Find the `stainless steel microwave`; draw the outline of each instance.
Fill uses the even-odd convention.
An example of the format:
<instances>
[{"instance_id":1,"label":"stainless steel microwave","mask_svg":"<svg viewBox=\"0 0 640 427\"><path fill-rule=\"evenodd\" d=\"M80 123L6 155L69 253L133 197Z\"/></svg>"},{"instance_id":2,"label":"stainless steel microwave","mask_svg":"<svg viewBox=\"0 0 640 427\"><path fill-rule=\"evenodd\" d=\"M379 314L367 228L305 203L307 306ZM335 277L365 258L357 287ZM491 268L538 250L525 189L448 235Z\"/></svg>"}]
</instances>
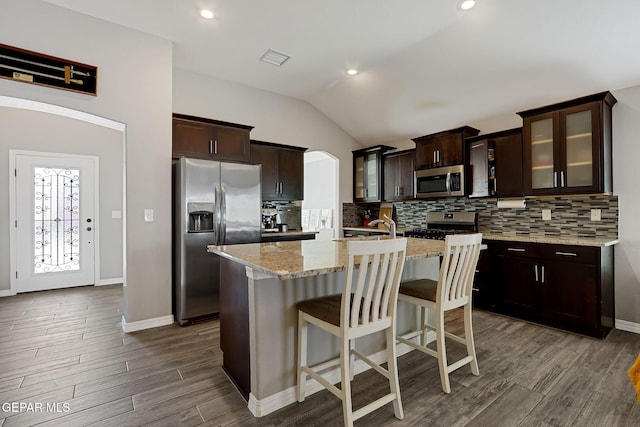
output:
<instances>
[{"instance_id":1,"label":"stainless steel microwave","mask_svg":"<svg viewBox=\"0 0 640 427\"><path fill-rule=\"evenodd\" d=\"M454 166L419 170L415 171L415 198L421 198L460 196L465 196L464 185L464 165L456 165Z\"/></svg>"}]
</instances>

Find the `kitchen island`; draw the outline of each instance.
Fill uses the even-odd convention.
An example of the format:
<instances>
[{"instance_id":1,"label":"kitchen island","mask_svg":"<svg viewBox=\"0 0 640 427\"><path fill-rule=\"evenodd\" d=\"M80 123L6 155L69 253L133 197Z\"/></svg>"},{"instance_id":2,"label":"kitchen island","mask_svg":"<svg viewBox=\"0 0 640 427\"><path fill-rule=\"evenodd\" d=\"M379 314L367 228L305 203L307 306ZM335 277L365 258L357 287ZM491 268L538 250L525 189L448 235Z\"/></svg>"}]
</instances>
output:
<instances>
[{"instance_id":1,"label":"kitchen island","mask_svg":"<svg viewBox=\"0 0 640 427\"><path fill-rule=\"evenodd\" d=\"M223 368L231 380L248 401L248 407L255 416L263 416L296 401L295 392L297 302L321 296L341 293L347 261L347 238L335 241L319 240L277 242L219 246L209 246L209 251L221 257L220 321L221 349L223 353ZM439 259L445 248L443 241L409 238L403 280L425 277L438 279ZM339 351L337 339L310 326L309 333L309 363L313 364L336 356ZM382 333L358 341L356 345L359 351L379 361L384 359L384 336ZM397 324L398 332L402 333L415 328L417 320L415 307L399 302ZM311 381L307 386L308 394L317 391L322 387ZM335 383L339 382L339 374L337 370L328 374ZM410 347L398 346L398 355L408 352ZM364 371L366 365L356 364L356 372Z\"/></svg>"}]
</instances>

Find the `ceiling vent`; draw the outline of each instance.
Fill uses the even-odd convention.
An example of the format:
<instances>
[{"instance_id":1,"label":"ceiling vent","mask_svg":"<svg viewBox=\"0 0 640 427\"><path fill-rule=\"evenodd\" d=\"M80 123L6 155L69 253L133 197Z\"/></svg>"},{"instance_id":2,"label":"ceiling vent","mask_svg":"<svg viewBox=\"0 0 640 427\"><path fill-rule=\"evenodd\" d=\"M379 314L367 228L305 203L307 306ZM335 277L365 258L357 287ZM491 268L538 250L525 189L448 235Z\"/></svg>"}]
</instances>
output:
<instances>
[{"instance_id":1,"label":"ceiling vent","mask_svg":"<svg viewBox=\"0 0 640 427\"><path fill-rule=\"evenodd\" d=\"M272 49L268 49L262 56L260 60L267 63L278 66L282 66L285 62L289 60L291 57L281 52Z\"/></svg>"}]
</instances>

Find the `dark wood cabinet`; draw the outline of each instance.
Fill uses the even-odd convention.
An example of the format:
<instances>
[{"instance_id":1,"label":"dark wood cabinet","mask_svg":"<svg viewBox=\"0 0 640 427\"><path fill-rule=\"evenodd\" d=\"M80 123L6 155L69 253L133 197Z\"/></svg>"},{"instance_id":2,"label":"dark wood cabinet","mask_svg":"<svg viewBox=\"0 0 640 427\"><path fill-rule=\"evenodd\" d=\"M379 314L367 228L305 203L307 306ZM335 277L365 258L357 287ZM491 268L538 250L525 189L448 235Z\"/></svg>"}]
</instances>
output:
<instances>
[{"instance_id":1,"label":"dark wood cabinet","mask_svg":"<svg viewBox=\"0 0 640 427\"><path fill-rule=\"evenodd\" d=\"M304 196L304 152L306 148L295 147L260 141L252 140L250 148L251 163L262 165L261 177L262 199L272 201L285 201L302 200Z\"/></svg>"},{"instance_id":2,"label":"dark wood cabinet","mask_svg":"<svg viewBox=\"0 0 640 427\"><path fill-rule=\"evenodd\" d=\"M478 135L479 130L465 125L464 127L423 136L412 139L416 143L415 166L416 169L421 169L463 164L465 163L465 153L463 143L466 138L472 137Z\"/></svg>"},{"instance_id":3,"label":"dark wood cabinet","mask_svg":"<svg viewBox=\"0 0 640 427\"><path fill-rule=\"evenodd\" d=\"M495 284L495 280L493 277L493 254L491 245L485 243L487 248L481 251L476 269L472 291L472 302L474 307L495 311L496 305L496 294L497 290Z\"/></svg>"},{"instance_id":4,"label":"dark wood cabinet","mask_svg":"<svg viewBox=\"0 0 640 427\"><path fill-rule=\"evenodd\" d=\"M513 129L474 137L466 139L467 153L467 181L469 197L518 197L523 195L522 150L522 128Z\"/></svg>"},{"instance_id":5,"label":"dark wood cabinet","mask_svg":"<svg viewBox=\"0 0 640 427\"><path fill-rule=\"evenodd\" d=\"M397 201L412 200L414 197L414 172L415 150L404 150L383 155L384 182L383 197L384 201Z\"/></svg>"},{"instance_id":6,"label":"dark wood cabinet","mask_svg":"<svg viewBox=\"0 0 640 427\"><path fill-rule=\"evenodd\" d=\"M596 247L489 241L492 277L496 288L494 306L482 306L504 314L603 339L613 327L614 311L613 284L613 247Z\"/></svg>"},{"instance_id":7,"label":"dark wood cabinet","mask_svg":"<svg viewBox=\"0 0 640 427\"><path fill-rule=\"evenodd\" d=\"M173 141L172 145L173 157L178 157L182 156L222 161L249 162L250 157L249 146L251 126L247 126L179 114L173 114Z\"/></svg>"},{"instance_id":8,"label":"dark wood cabinet","mask_svg":"<svg viewBox=\"0 0 640 427\"><path fill-rule=\"evenodd\" d=\"M354 202L378 202L382 201L382 188L384 180L383 160L383 153L393 149L393 147L380 145L353 151L353 198Z\"/></svg>"},{"instance_id":9,"label":"dark wood cabinet","mask_svg":"<svg viewBox=\"0 0 640 427\"><path fill-rule=\"evenodd\" d=\"M612 189L612 152L611 147L612 107L617 101L608 91L586 97L518 113L523 118L524 164L524 190L527 195L570 193L574 194L589 193L610 193Z\"/></svg>"}]
</instances>

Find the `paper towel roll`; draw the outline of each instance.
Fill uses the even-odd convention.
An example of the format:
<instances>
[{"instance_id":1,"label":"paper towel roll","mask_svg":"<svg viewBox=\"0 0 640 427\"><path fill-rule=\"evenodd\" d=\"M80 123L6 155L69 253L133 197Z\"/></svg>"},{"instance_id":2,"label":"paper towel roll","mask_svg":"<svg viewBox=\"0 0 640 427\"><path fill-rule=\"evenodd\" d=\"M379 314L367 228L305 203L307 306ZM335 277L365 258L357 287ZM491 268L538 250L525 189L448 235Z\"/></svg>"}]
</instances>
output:
<instances>
[{"instance_id":1,"label":"paper towel roll","mask_svg":"<svg viewBox=\"0 0 640 427\"><path fill-rule=\"evenodd\" d=\"M526 200L524 199L519 200L515 199L509 199L507 200L498 200L497 203L497 208L501 208L522 209L526 207Z\"/></svg>"}]
</instances>

